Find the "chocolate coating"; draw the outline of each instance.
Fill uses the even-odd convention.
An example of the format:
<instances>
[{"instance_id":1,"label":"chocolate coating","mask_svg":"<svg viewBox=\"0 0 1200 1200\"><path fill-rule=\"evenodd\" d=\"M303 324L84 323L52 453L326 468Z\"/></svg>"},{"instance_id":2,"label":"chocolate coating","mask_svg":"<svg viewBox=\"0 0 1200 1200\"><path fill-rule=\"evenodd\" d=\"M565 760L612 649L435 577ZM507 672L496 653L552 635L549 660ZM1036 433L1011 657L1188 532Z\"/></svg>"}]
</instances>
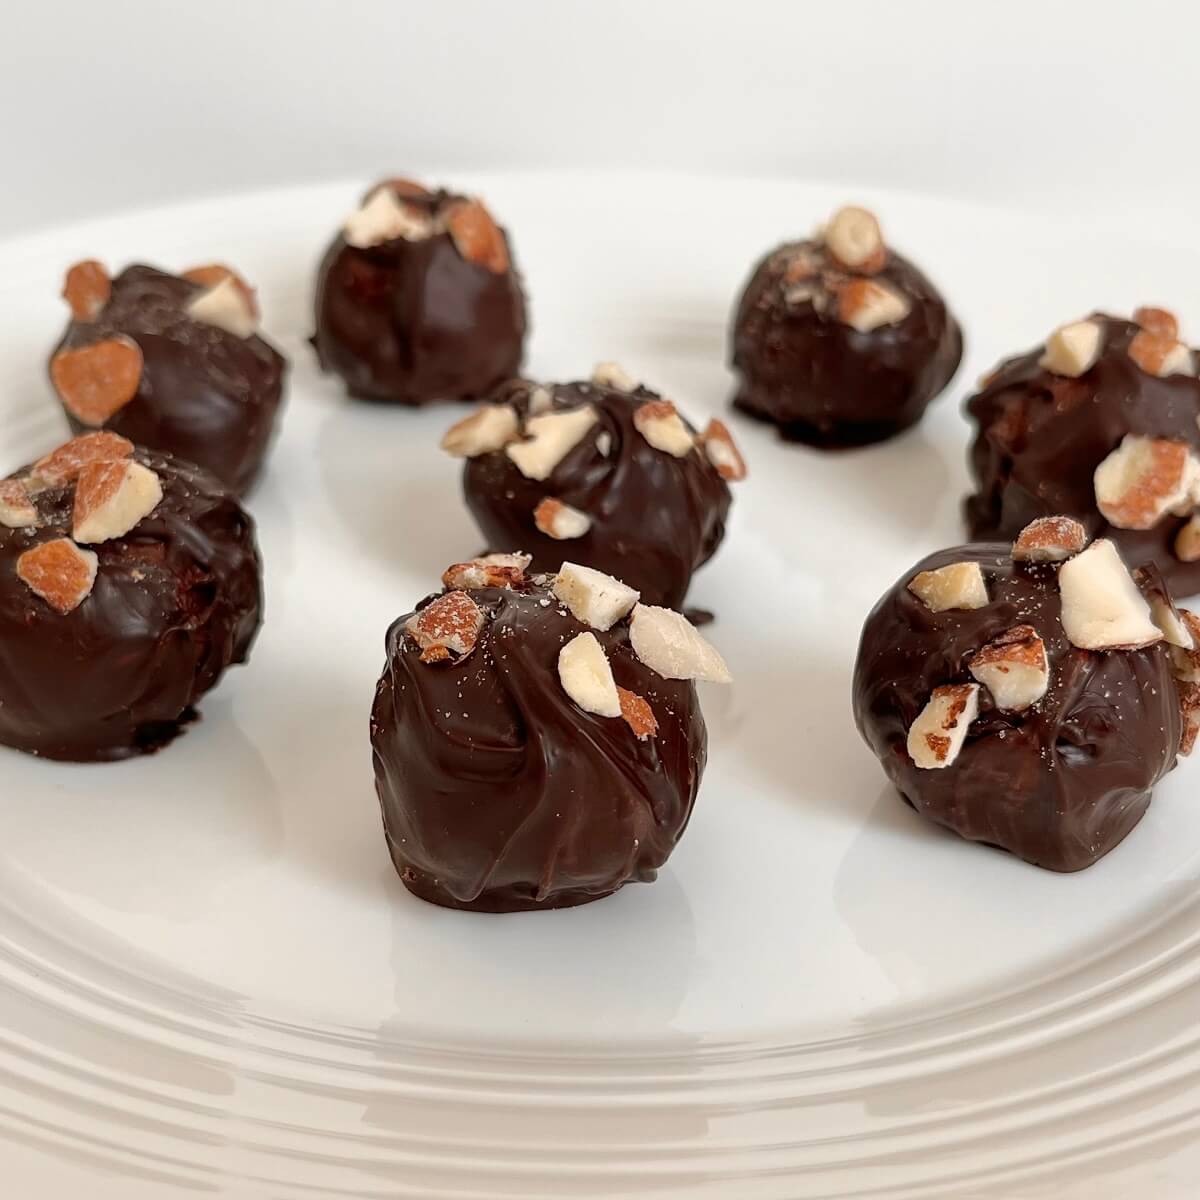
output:
<instances>
[{"instance_id":1,"label":"chocolate coating","mask_svg":"<svg viewBox=\"0 0 1200 1200\"><path fill-rule=\"evenodd\" d=\"M1167 516L1149 531L1124 530L1110 526L1095 507L1094 469L1130 434L1184 441L1200 453L1200 380L1183 374L1160 378L1143 371L1128 355L1128 347L1139 328L1133 322L1096 314L1104 332L1104 349L1095 365L1078 379L1054 375L1038 365L1044 346L1001 363L981 391L967 400L966 412L979 426L969 455L977 491L965 501L965 517L972 538L1008 539L1037 517L1062 513L1082 521L1090 534L1114 539L1129 565L1157 564L1176 595L1200 593L1200 562L1182 563L1173 552L1174 539L1187 518Z\"/></svg>"},{"instance_id":2,"label":"chocolate coating","mask_svg":"<svg viewBox=\"0 0 1200 1200\"><path fill-rule=\"evenodd\" d=\"M599 717L580 709L561 687L556 663L562 646L587 628L559 606L546 588L527 581L511 589L485 588L469 593L489 617L473 653L459 665L423 663L401 617L387 633L387 664L377 689L370 725L376 782L389 849L404 884L418 897L448 907L497 912L567 907L596 900L632 881L651 882L687 826L706 759L707 736L693 683L661 679L633 654L625 623L607 632L591 630L607 652L615 682L647 699L658 722L657 735L640 741L623 719Z\"/></svg>"},{"instance_id":3,"label":"chocolate coating","mask_svg":"<svg viewBox=\"0 0 1200 1200\"><path fill-rule=\"evenodd\" d=\"M415 406L437 402L478 398L519 371L526 329L526 307L519 276L512 266L500 274L463 257L447 231L418 240L394 239L365 249L349 245L340 233L332 240L319 269L315 302L315 332L312 339L322 369L341 375L351 396ZM465 197L441 190L435 193L402 195L405 203L434 217Z\"/></svg>"},{"instance_id":4,"label":"chocolate coating","mask_svg":"<svg viewBox=\"0 0 1200 1200\"><path fill-rule=\"evenodd\" d=\"M257 479L270 445L282 400L286 361L263 337L241 338L221 328L191 318L185 306L204 289L201 285L145 265L132 265L113 278L111 298L94 321L72 320L54 353L123 335L136 341L145 361L136 396L102 425L140 445L191 461L208 470L237 495L244 495ZM83 425L67 411L73 433L85 433L96 427Z\"/></svg>"},{"instance_id":5,"label":"chocolate coating","mask_svg":"<svg viewBox=\"0 0 1200 1200\"><path fill-rule=\"evenodd\" d=\"M1180 702L1164 643L1139 650L1096 652L1072 647L1063 632L1056 567L1013 562L1007 544L979 544L939 551L918 563L880 600L865 622L854 673L853 702L857 727L906 801L921 814L968 839L999 846L1036 865L1067 873L1089 866L1121 842L1145 813L1154 784L1175 765L1182 728ZM938 685L973 681L966 663L986 642L1022 623L1033 626L1043 640L1050 667L1049 689L1039 702L1021 714L996 710L986 687L980 690L980 711L955 762L942 769L917 769L906 751L907 732ZM981 563L991 602L981 610L932 612L906 586L918 572L961 561Z\"/></svg>"},{"instance_id":6,"label":"chocolate coating","mask_svg":"<svg viewBox=\"0 0 1200 1200\"><path fill-rule=\"evenodd\" d=\"M46 491L35 498L41 525L32 529L0 529L0 743L46 758L75 761L112 761L154 751L174 738L194 715L193 705L214 686L228 666L245 661L261 622L261 572L252 521L229 491L209 474L181 460L139 448L133 457L159 475L163 501L126 536L91 546L100 562L92 593L73 611L61 616L16 576L17 558L34 545L70 535L74 486Z\"/></svg>"},{"instance_id":7,"label":"chocolate coating","mask_svg":"<svg viewBox=\"0 0 1200 1200\"><path fill-rule=\"evenodd\" d=\"M902 320L863 333L837 319L835 291L854 276L838 268L819 241L788 242L767 255L757 265L741 297L732 332L732 366L742 376L733 404L744 412L777 425L784 437L831 449L886 440L917 422L932 399L944 389L960 363L963 346L961 331L936 289L917 268L892 250L873 281L892 286L907 297L912 307ZM788 300L793 286L784 277L796 255L811 256L818 264L818 275L799 282L800 289L813 291L811 298Z\"/></svg>"},{"instance_id":8,"label":"chocolate coating","mask_svg":"<svg viewBox=\"0 0 1200 1200\"><path fill-rule=\"evenodd\" d=\"M593 383L548 384L557 412L593 404L599 420L544 481L527 479L502 450L465 460L463 485L466 502L490 549L501 553L515 546L533 555L534 571L557 571L564 560L595 568L640 589L644 603L681 609L693 572L709 560L721 543L732 497L730 487L700 449L681 459L651 446L632 424L638 404L658 396L642 386L632 393ZM533 510L548 495L585 512L593 524L583 537L557 541L536 529ZM529 386L516 381L498 390L492 400L512 404L522 416L528 411ZM609 435L609 452L602 455L603 434Z\"/></svg>"}]
</instances>

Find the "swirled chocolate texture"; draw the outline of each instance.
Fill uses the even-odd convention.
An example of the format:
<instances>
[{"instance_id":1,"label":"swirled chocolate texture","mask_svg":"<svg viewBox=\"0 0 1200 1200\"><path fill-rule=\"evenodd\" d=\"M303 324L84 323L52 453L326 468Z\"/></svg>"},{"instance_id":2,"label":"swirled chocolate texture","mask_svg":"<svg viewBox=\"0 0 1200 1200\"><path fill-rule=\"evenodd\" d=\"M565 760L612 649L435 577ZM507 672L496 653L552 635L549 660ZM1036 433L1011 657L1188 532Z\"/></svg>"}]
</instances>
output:
<instances>
[{"instance_id":1,"label":"swirled chocolate texture","mask_svg":"<svg viewBox=\"0 0 1200 1200\"><path fill-rule=\"evenodd\" d=\"M390 855L406 887L420 898L448 907L490 912L548 909L583 904L611 894L629 882L652 882L688 824L706 759L707 736L693 683L662 679L634 655L624 623L606 632L589 629L564 610L546 587L525 580L509 588L485 588L469 592L487 617L474 650L461 664L423 662L400 617L386 635L387 663L378 685L370 724L375 776ZM616 684L644 698L657 721L657 733L641 740L624 719L595 716L575 705L560 683L556 662L563 645L584 631L594 633L607 654Z\"/></svg>"},{"instance_id":2,"label":"swirled chocolate texture","mask_svg":"<svg viewBox=\"0 0 1200 1200\"><path fill-rule=\"evenodd\" d=\"M171 741L195 715L194 706L218 681L228 666L245 662L260 624L262 609L261 573L253 522L231 493L208 473L170 456L138 449L133 458L156 473L164 493L158 505L125 536L86 547L100 560L91 592L72 612L60 613L27 586L16 573L19 556L41 543L71 536L74 487L70 483L36 494L37 526L12 529L0 526L0 743L45 758L83 762L117 760L151 752Z\"/></svg>"},{"instance_id":3,"label":"swirled chocolate texture","mask_svg":"<svg viewBox=\"0 0 1200 1200\"><path fill-rule=\"evenodd\" d=\"M1200 593L1200 561L1184 562L1175 554L1175 540L1186 518L1168 514L1148 530L1117 529L1104 520L1097 508L1094 479L1096 467L1130 434L1184 442L1200 454L1200 380L1182 373L1161 377L1146 372L1130 357L1129 348L1140 327L1133 322L1096 314L1103 333L1103 349L1093 366L1077 379L1054 374L1040 365L1044 346L1002 362L979 392L966 401L966 413L978 425L969 459L977 490L964 503L969 536L982 540L1011 538L1036 517L1062 513L1080 520L1091 535L1112 538L1130 565L1156 564L1176 595Z\"/></svg>"},{"instance_id":4,"label":"swirled chocolate texture","mask_svg":"<svg viewBox=\"0 0 1200 1200\"><path fill-rule=\"evenodd\" d=\"M314 345L322 369L340 376L353 397L413 406L478 398L520 370L526 329L526 306L519 275L513 266L506 233L491 225L497 243L479 248L465 241L457 242L445 222L454 207L470 203L463 197L446 191L426 192L408 184L398 194L427 224L415 235L393 237L370 246L352 246L340 232L329 246L320 265L316 288Z\"/></svg>"},{"instance_id":5,"label":"swirled chocolate texture","mask_svg":"<svg viewBox=\"0 0 1200 1200\"><path fill-rule=\"evenodd\" d=\"M1013 563L1008 544L977 544L938 552L921 561L882 598L865 622L854 673L853 706L858 729L903 797L920 814L968 839L1000 847L1038 866L1066 873L1088 867L1119 844L1145 814L1155 783L1174 766L1182 732L1181 708L1166 646L1161 643L1139 650L1086 651L1073 646L1064 635L1055 565ZM1030 625L1044 642L1050 672L1048 690L1038 703L1023 712L1000 712L986 688L981 688L979 712L955 761L941 769L919 769L906 750L906 735L936 687L971 680L968 662L980 649L1007 630ZM991 601L980 609L932 612L907 586L919 572L965 561L981 563Z\"/></svg>"},{"instance_id":6,"label":"swirled chocolate texture","mask_svg":"<svg viewBox=\"0 0 1200 1200\"><path fill-rule=\"evenodd\" d=\"M544 480L527 478L503 449L466 459L463 476L463 494L490 550L502 552L515 547L532 554L534 571L556 571L565 559L613 575L641 591L643 603L681 609L694 572L713 556L723 539L732 497L731 488L700 446L681 458L652 446L633 424L638 407L659 397L643 386L630 393L602 384L577 382L543 386L552 397L551 412L569 412L590 404L596 412L596 422ZM584 535L559 541L540 530L535 517L539 505L548 496L583 512L591 524ZM529 413L530 386L515 382L500 389L492 400L513 405L523 422Z\"/></svg>"},{"instance_id":7,"label":"swirled chocolate texture","mask_svg":"<svg viewBox=\"0 0 1200 1200\"><path fill-rule=\"evenodd\" d=\"M271 344L256 334L244 337L190 315L187 306L206 290L206 285L143 265L132 265L111 280L111 295L92 319L73 318L55 352L74 350L113 338L128 338L137 344L142 356L141 373L134 396L104 421L82 421L67 402L63 406L74 433L83 433L102 426L138 444L201 465L238 496L245 495L259 476L276 427L283 394L287 362Z\"/></svg>"},{"instance_id":8,"label":"swirled chocolate texture","mask_svg":"<svg viewBox=\"0 0 1200 1200\"><path fill-rule=\"evenodd\" d=\"M738 305L732 333L732 366L740 378L733 403L745 413L777 425L783 437L825 448L851 447L886 440L916 423L953 376L963 353L961 330L934 285L904 257L888 249L885 264L866 281L889 288L909 306L900 320L860 330L838 314L865 283L832 260L823 241L807 240L782 245L757 263Z\"/></svg>"}]
</instances>

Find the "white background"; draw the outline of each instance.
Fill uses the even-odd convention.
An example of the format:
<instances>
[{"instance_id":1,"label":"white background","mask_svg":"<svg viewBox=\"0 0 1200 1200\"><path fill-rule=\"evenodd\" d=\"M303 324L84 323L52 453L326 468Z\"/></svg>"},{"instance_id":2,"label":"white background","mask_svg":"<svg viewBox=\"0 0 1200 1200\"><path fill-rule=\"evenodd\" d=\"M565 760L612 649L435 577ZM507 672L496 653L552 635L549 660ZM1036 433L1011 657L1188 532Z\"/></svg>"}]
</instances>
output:
<instances>
[{"instance_id":1,"label":"white background","mask_svg":"<svg viewBox=\"0 0 1200 1200\"><path fill-rule=\"evenodd\" d=\"M1195 5L1158 0L1120 6L1100 0L779 2L511 0L256 0L69 0L0 0L1 235L70 218L190 196L393 171L467 173L473 168L616 166L735 172L904 188L1066 212L1138 209L1138 222L1172 211L1185 221L1200 199L1200 165L1194 128L1200 19Z\"/></svg>"}]
</instances>

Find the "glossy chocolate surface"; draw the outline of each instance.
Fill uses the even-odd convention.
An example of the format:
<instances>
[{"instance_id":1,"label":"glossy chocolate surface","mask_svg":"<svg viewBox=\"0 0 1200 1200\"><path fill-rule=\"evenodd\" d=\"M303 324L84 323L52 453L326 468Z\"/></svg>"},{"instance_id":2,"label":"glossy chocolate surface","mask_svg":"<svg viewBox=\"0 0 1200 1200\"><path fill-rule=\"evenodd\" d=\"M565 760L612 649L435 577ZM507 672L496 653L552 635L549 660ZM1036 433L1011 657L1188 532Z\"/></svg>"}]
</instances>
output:
<instances>
[{"instance_id":1,"label":"glossy chocolate surface","mask_svg":"<svg viewBox=\"0 0 1200 1200\"><path fill-rule=\"evenodd\" d=\"M681 609L693 572L710 559L722 541L731 500L731 489L700 448L681 459L651 446L632 423L638 404L658 397L640 386L633 394L590 382L546 385L553 394L555 411L593 404L599 420L544 481L527 479L502 450L466 460L463 477L464 497L491 551L503 552L516 548L534 555L533 571L556 571L564 560L594 567L639 589L644 603ZM585 512L593 524L583 537L557 541L536 529L533 510L548 495ZM512 404L522 414L527 411L529 387L515 382L500 389L494 399Z\"/></svg>"},{"instance_id":2,"label":"glossy chocolate surface","mask_svg":"<svg viewBox=\"0 0 1200 1200\"><path fill-rule=\"evenodd\" d=\"M94 321L73 320L55 351L76 348L122 335L132 338L141 349L145 365L136 396L102 425L141 446L159 450L203 467L238 495L245 495L259 475L275 429L282 400L287 361L261 336L242 338L219 327L195 320L185 311L188 303L205 290L201 285L147 266L134 264L113 279L111 298ZM73 432L84 433L92 430L67 413Z\"/></svg>"},{"instance_id":3,"label":"glossy chocolate surface","mask_svg":"<svg viewBox=\"0 0 1200 1200\"><path fill-rule=\"evenodd\" d=\"M445 906L491 912L545 909L583 904L610 894L630 881L651 882L687 826L706 759L706 732L693 683L663 680L633 655L625 622L606 632L589 630L561 607L545 587L526 581L514 589L486 588L468 593L488 616L476 648L460 665L424 663L400 617L387 634L387 664L377 689L370 727L376 781L390 853L405 885L420 898ZM624 719L595 716L576 705L561 686L556 663L563 644L585 631L593 632L606 651L617 685L639 694L650 704L659 727L656 735L640 741Z\"/></svg>"},{"instance_id":4,"label":"glossy chocolate surface","mask_svg":"<svg viewBox=\"0 0 1200 1200\"><path fill-rule=\"evenodd\" d=\"M70 536L74 487L57 488L36 497L41 525L32 529L0 529L0 743L49 758L77 761L117 760L153 751L172 740L194 715L193 707L230 665L245 662L262 619L261 571L252 521L233 496L212 477L188 463L141 449L133 457L158 474L164 497L155 510L124 537L88 547L100 560L92 592L75 610L62 616L20 580L15 567L21 553L40 543Z\"/></svg>"},{"instance_id":5,"label":"glossy chocolate surface","mask_svg":"<svg viewBox=\"0 0 1200 1200\"><path fill-rule=\"evenodd\" d=\"M352 397L412 405L479 398L520 369L526 328L526 305L516 268L497 273L464 258L447 231L423 239L410 241L398 238L367 248L353 247L338 233L323 258L317 279L313 344L323 369L341 376ZM404 203L436 216L464 197L444 191L419 195L404 193Z\"/></svg>"},{"instance_id":6,"label":"glossy chocolate surface","mask_svg":"<svg viewBox=\"0 0 1200 1200\"><path fill-rule=\"evenodd\" d=\"M828 448L867 444L891 437L918 421L931 400L943 390L955 372L962 355L962 332L935 288L921 272L899 254L889 250L885 267L870 278L905 293L912 308L901 321L862 333L837 319L826 300L829 287L854 277L831 265L820 242L804 241L781 245L758 263L741 298L732 331L732 365L741 378L734 402L740 410L777 425L784 437ZM801 282L802 290L814 289L814 298L789 301L788 264L798 254L815 255L826 264L820 278Z\"/></svg>"},{"instance_id":7,"label":"glossy chocolate surface","mask_svg":"<svg viewBox=\"0 0 1200 1200\"><path fill-rule=\"evenodd\" d=\"M1131 433L1186 442L1200 454L1200 380L1183 374L1160 378L1143 371L1128 355L1128 346L1140 328L1131 321L1099 316L1106 343L1097 363L1079 379L1055 375L1037 365L1043 346L1000 364L985 388L967 401L966 412L979 425L969 458L978 490L964 502L970 536L987 540L1013 537L1036 517L1061 513L1079 519L1091 534L1114 539L1130 567L1156 563L1178 597L1200 593L1200 562L1183 563L1174 555L1174 539L1187 518L1167 516L1149 531L1112 528L1096 510L1094 469Z\"/></svg>"},{"instance_id":8,"label":"glossy chocolate surface","mask_svg":"<svg viewBox=\"0 0 1200 1200\"><path fill-rule=\"evenodd\" d=\"M1120 843L1145 813L1154 784L1174 766L1182 729L1180 703L1164 643L1140 650L1096 652L1074 648L1063 633L1056 567L1012 562L1008 543L945 549L919 562L882 598L865 622L854 675L853 702L857 727L906 801L921 814L968 839L999 846L1038 866L1070 872L1089 866ZM942 769L917 769L906 751L907 732L937 686L973 681L966 662L996 635L1022 623L1033 626L1044 642L1051 670L1049 690L1035 706L1020 714L997 711L986 688L980 690L980 712L956 761ZM982 610L932 612L906 586L918 572L960 561L980 562L992 601Z\"/></svg>"}]
</instances>

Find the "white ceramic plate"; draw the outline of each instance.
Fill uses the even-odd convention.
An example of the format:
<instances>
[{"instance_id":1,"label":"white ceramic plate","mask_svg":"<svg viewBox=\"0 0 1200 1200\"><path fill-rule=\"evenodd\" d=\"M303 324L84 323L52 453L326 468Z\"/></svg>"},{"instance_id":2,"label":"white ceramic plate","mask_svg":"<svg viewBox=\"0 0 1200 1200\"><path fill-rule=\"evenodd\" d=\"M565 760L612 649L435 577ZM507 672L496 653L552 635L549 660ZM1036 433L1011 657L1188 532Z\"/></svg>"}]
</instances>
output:
<instances>
[{"instance_id":1,"label":"white ceramic plate","mask_svg":"<svg viewBox=\"0 0 1200 1200\"><path fill-rule=\"evenodd\" d=\"M1200 1173L1200 815L1194 762L1164 782L1145 821L1116 852L1083 875L1056 877L922 823L891 791L851 724L848 681L860 622L877 595L926 550L958 541L967 429L958 412L965 386L995 359L1095 305L1169 304L1200 335L1197 249L895 194L855 195L880 209L890 239L928 269L963 318L970 346L963 372L919 429L883 447L828 457L777 442L768 428L734 421L751 466L722 552L695 582L693 600L720 613L711 634L736 670L736 686L704 693L712 760L689 832L660 879L584 909L498 918L439 910L408 897L387 860L372 783L366 725L386 627L479 542L458 497L458 466L435 449L454 409L415 413L353 404L315 370L305 341L312 273L326 238L361 190L363 180L120 217L0 245L0 446L8 470L55 443L63 430L43 377L44 355L61 324L60 273L72 259L235 262L260 285L268 330L294 361L290 403L266 481L252 499L267 565L268 619L252 660L203 703L204 720L160 756L119 765L70 768L0 751L0 1157L12 1196L130 1200L184 1196L497 1198L714 1197L748 1200L1193 1196ZM806 230L848 196L821 186L637 176L504 176L472 179L512 231L533 302L532 375L578 378L598 359L618 359L701 419L726 410L726 317L753 258L778 239Z\"/></svg>"}]
</instances>

